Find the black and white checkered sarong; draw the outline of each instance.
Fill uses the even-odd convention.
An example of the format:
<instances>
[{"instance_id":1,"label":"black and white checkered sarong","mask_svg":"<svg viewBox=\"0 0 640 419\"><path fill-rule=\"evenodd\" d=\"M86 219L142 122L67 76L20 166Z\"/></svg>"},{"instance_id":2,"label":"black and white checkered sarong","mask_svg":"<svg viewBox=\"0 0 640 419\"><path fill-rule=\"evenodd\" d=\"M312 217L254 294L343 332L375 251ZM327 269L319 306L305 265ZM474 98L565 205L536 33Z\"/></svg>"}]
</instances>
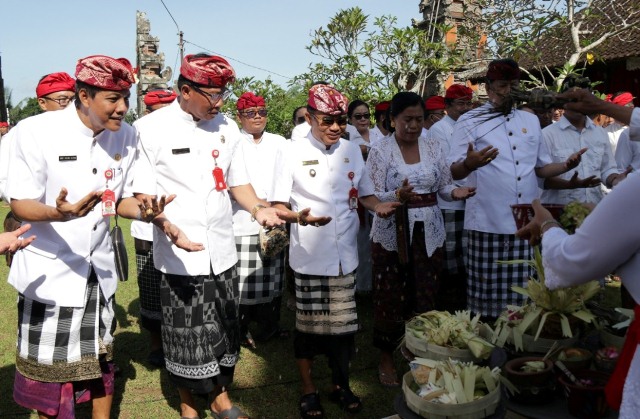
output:
<instances>
[{"instance_id":1,"label":"black and white checkered sarong","mask_svg":"<svg viewBox=\"0 0 640 419\"><path fill-rule=\"evenodd\" d=\"M160 299L160 284L162 273L154 268L153 252L152 245L150 250L144 252L140 251L136 251L137 280L139 291L140 315L142 318L141 324L149 330L148 323L158 323L157 329L159 333L159 324L162 318Z\"/></svg>"},{"instance_id":2,"label":"black and white checkered sarong","mask_svg":"<svg viewBox=\"0 0 640 419\"><path fill-rule=\"evenodd\" d=\"M28 298L22 295L18 296L18 337L16 367L21 374L34 380L46 382L67 382L87 380L103 377L100 362L112 360L112 347L116 325L114 309L115 305L115 296L106 301L103 296L93 270L87 283L84 308L64 307L46 304Z\"/></svg>"},{"instance_id":3,"label":"black and white checkered sarong","mask_svg":"<svg viewBox=\"0 0 640 419\"><path fill-rule=\"evenodd\" d=\"M533 254L531 246L524 240L519 239L515 235L497 234L468 230L468 247L467 270L468 275L467 300L468 308L475 313L480 313L484 316L498 317L508 304L521 305L525 302L525 297L510 290L512 285L525 287L530 276L534 274L534 270L525 263L513 265L498 264L497 261L524 260L530 260Z\"/></svg>"},{"instance_id":4,"label":"black and white checkered sarong","mask_svg":"<svg viewBox=\"0 0 640 419\"><path fill-rule=\"evenodd\" d=\"M239 284L240 304L245 305L251 305L271 302L276 297L282 295L284 272L284 251L272 258L266 258L262 259L258 251L258 247L259 235L250 235L248 236L235 236L238 258L238 262L237 266L239 278Z\"/></svg>"},{"instance_id":5,"label":"black and white checkered sarong","mask_svg":"<svg viewBox=\"0 0 640 419\"><path fill-rule=\"evenodd\" d=\"M358 327L355 294L355 277L354 273L338 276L321 276L307 275L294 272L295 278L296 306L296 329L306 333L328 335L338 335L356 332Z\"/></svg>"},{"instance_id":6,"label":"black and white checkered sarong","mask_svg":"<svg viewBox=\"0 0 640 419\"><path fill-rule=\"evenodd\" d=\"M464 210L456 210L442 209L442 212L446 236L444 250L444 272L449 275L465 274L465 256L467 249L468 241L467 236L464 230Z\"/></svg>"}]
</instances>

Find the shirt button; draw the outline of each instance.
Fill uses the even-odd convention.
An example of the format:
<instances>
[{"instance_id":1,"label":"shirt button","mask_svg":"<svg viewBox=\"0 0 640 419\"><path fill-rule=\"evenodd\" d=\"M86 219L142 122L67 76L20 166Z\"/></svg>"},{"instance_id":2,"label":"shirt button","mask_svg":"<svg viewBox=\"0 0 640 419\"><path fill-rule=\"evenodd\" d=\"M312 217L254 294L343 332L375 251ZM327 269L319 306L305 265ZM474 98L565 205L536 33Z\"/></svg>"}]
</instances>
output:
<instances>
[{"instance_id":1,"label":"shirt button","mask_svg":"<svg viewBox=\"0 0 640 419\"><path fill-rule=\"evenodd\" d=\"M519 165L519 161L516 161L515 164L518 165Z\"/></svg>"},{"instance_id":2,"label":"shirt button","mask_svg":"<svg viewBox=\"0 0 640 419\"><path fill-rule=\"evenodd\" d=\"M521 198L521 193L518 193L518 198Z\"/></svg>"},{"instance_id":3,"label":"shirt button","mask_svg":"<svg viewBox=\"0 0 640 419\"><path fill-rule=\"evenodd\" d=\"M517 180L520 181L521 179L521 177L518 177Z\"/></svg>"},{"instance_id":4,"label":"shirt button","mask_svg":"<svg viewBox=\"0 0 640 419\"><path fill-rule=\"evenodd\" d=\"M508 135L511 136L514 134L511 132L509 132Z\"/></svg>"},{"instance_id":5,"label":"shirt button","mask_svg":"<svg viewBox=\"0 0 640 419\"><path fill-rule=\"evenodd\" d=\"M93 174L97 174L97 169L95 168L93 168L92 171Z\"/></svg>"},{"instance_id":6,"label":"shirt button","mask_svg":"<svg viewBox=\"0 0 640 419\"><path fill-rule=\"evenodd\" d=\"M510 122L510 118L506 118L507 123L509 120Z\"/></svg>"},{"instance_id":7,"label":"shirt button","mask_svg":"<svg viewBox=\"0 0 640 419\"><path fill-rule=\"evenodd\" d=\"M97 229L97 225L94 225L93 227L93 231L96 231Z\"/></svg>"},{"instance_id":8,"label":"shirt button","mask_svg":"<svg viewBox=\"0 0 640 419\"><path fill-rule=\"evenodd\" d=\"M514 151L515 150L516 150L517 147L515 145L512 147Z\"/></svg>"}]
</instances>

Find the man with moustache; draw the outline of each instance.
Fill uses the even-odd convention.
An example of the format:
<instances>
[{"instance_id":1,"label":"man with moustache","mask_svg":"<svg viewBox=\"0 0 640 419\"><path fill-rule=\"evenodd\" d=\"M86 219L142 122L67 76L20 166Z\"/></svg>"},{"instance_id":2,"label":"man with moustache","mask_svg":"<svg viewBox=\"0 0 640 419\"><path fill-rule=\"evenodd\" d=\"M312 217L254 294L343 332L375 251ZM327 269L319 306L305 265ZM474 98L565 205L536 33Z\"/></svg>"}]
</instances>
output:
<instances>
[{"instance_id":1,"label":"man with moustache","mask_svg":"<svg viewBox=\"0 0 640 419\"><path fill-rule=\"evenodd\" d=\"M193 397L193 393L208 394L213 417L249 417L231 402L226 390L232 381L240 347L238 307L238 276L236 266L238 260L233 234L231 197L261 225L272 226L283 223L277 216L282 212L269 207L267 202L258 198L249 182L242 151L240 133L236 123L219 112L223 102L229 95L226 85L235 79L235 71L224 58L205 54L184 56L178 80L178 99L170 105L143 117L134 124L139 133L140 144L133 191L146 195L177 194L176 198L164 213L154 219L153 251L155 267L161 271L162 340L167 371L180 396L181 417L198 418L198 411Z\"/></svg>"},{"instance_id":2,"label":"man with moustache","mask_svg":"<svg viewBox=\"0 0 640 419\"><path fill-rule=\"evenodd\" d=\"M357 210L358 200L369 210L374 211L380 216L389 216L400 203L382 202L374 195L374 187L366 169L359 146L341 138L347 126L347 99L332 86L317 84L310 88L306 119L311 128L306 137L299 139L280 151L277 157L275 181L270 198L280 208L291 207L292 211L286 218L291 222L291 240L288 261L294 272L296 296L296 327L294 344L295 356L302 383L302 396L299 403L301 417L323 418L323 410L317 390L312 379L312 366L315 355L326 355L333 374L329 398L349 413L357 413L363 407L359 397L353 394L349 384L349 360L354 350L354 336L358 328L355 295L355 273L358 263L358 252L356 242L359 225ZM308 208L324 216L317 217L310 214Z\"/></svg>"},{"instance_id":3,"label":"man with moustache","mask_svg":"<svg viewBox=\"0 0 640 419\"><path fill-rule=\"evenodd\" d=\"M510 59L493 60L489 65L486 78L489 102L467 112L459 118L455 125L451 141L451 150L448 158L454 179L466 179L466 185L478 187L476 195L466 201L464 227L468 234L467 267L467 307L474 313L482 314L485 318L496 319L508 304L521 305L525 297L512 291L512 285L523 286L533 273L531 268L525 263L518 265L498 265L498 260L531 260L532 250L528 243L515 236L516 227L510 205L530 202L538 196L538 177L544 179L564 173L578 165L583 150L567 157L565 161L553 163L543 140L539 122L536 116L528 112L514 109L510 93L519 86L520 70L517 63Z\"/></svg>"}]
</instances>

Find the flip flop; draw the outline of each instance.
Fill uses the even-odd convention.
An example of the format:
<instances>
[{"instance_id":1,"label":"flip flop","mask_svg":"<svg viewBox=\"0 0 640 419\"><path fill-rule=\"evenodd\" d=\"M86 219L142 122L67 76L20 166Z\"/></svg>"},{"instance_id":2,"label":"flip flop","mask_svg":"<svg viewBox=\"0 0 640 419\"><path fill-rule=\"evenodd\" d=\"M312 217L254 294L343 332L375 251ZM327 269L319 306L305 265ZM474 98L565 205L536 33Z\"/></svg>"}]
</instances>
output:
<instances>
[{"instance_id":1,"label":"flip flop","mask_svg":"<svg viewBox=\"0 0 640 419\"><path fill-rule=\"evenodd\" d=\"M341 409L353 414L357 413L361 410L363 406L360 398L355 395L350 389L338 388L329 394L329 400L337 404Z\"/></svg>"},{"instance_id":2,"label":"flip flop","mask_svg":"<svg viewBox=\"0 0 640 419\"><path fill-rule=\"evenodd\" d=\"M317 392L313 392L302 396L299 401L299 407L300 415L302 419L323 419L324 415L324 410L321 405L319 396ZM310 413L313 412L319 413L320 414L313 415Z\"/></svg>"}]
</instances>

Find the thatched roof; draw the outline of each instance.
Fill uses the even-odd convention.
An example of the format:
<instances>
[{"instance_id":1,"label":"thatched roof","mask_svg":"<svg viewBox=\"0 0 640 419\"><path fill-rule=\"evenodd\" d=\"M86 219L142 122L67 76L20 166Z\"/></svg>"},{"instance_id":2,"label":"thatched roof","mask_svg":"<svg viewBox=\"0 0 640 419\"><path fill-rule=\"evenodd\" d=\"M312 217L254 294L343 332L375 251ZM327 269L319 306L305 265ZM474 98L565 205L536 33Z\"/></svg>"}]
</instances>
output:
<instances>
[{"instance_id":1,"label":"thatched roof","mask_svg":"<svg viewBox=\"0 0 640 419\"><path fill-rule=\"evenodd\" d=\"M584 42L598 39L604 34L622 26L624 22L631 27L618 35L610 37L591 51L596 59L607 61L640 56L640 0L594 0L591 13L580 30L589 32L580 35L580 39ZM540 54L532 54L520 58L519 63L523 68L532 68L542 64L551 67L558 67L563 65L569 58L574 49L568 25L560 23L547 31L536 44L534 50ZM576 15L576 21L585 12L581 11ZM587 57L583 56L580 61L585 62Z\"/></svg>"}]
</instances>

